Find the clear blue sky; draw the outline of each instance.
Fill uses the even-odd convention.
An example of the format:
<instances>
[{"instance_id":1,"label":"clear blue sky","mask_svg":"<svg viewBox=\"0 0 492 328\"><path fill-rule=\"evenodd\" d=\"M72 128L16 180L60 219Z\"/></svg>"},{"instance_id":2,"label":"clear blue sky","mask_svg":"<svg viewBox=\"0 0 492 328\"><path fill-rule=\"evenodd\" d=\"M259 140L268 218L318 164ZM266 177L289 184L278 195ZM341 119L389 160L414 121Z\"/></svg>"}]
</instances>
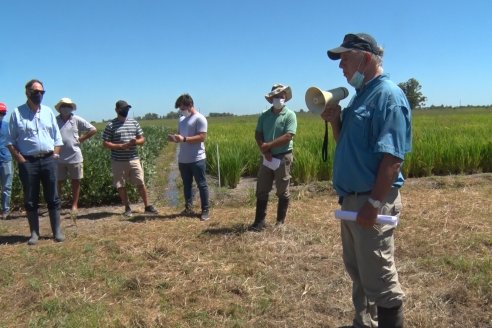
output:
<instances>
[{"instance_id":1,"label":"clear blue sky","mask_svg":"<svg viewBox=\"0 0 492 328\"><path fill-rule=\"evenodd\" d=\"M0 102L5 102L10 110L25 102L24 85L31 77L44 81L46 92L43 103L52 108L61 97L71 97L78 105L78 114L89 120L98 121L115 117L114 106L117 99L124 99L133 105L133 116L141 116L147 113L166 114L174 109L174 102L180 94L187 92L192 95L199 110L207 115L211 112L230 112L238 115L259 113L268 107L264 96L275 82L291 85L294 97L288 104L294 111L305 107L304 96L307 88L314 85L326 89L344 86L353 94L336 62L328 59L326 50L340 45L344 34L351 32L365 32L373 35L385 49L384 69L397 84L414 77L421 83L423 94L428 97L427 105L492 105L492 18L492 0L451 1L447 0L381 1L330 1L200 0L88 0L80 1L58 0L32 1L1 0L0 38L2 49L0 57Z\"/></svg>"}]
</instances>

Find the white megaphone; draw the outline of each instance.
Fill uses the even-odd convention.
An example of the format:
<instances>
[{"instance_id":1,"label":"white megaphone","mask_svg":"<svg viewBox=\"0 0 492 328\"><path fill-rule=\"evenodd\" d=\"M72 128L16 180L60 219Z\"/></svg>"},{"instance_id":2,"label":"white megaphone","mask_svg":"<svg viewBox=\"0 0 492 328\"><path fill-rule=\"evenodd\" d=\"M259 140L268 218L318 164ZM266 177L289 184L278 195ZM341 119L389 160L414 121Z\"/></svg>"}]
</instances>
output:
<instances>
[{"instance_id":1,"label":"white megaphone","mask_svg":"<svg viewBox=\"0 0 492 328\"><path fill-rule=\"evenodd\" d=\"M326 104L331 103L337 103L341 100L347 97L349 93L347 89L343 87L333 89L326 91L320 89L316 87L310 87L306 92L305 97L305 101L309 111L315 114L320 115L324 111Z\"/></svg>"}]
</instances>

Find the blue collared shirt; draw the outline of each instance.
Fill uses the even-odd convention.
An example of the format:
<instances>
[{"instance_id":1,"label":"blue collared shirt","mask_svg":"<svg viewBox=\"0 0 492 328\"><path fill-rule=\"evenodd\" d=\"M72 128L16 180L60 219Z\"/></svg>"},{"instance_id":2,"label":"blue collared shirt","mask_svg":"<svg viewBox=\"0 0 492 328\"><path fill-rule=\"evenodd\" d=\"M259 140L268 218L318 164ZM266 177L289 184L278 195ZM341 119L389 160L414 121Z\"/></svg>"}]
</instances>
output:
<instances>
[{"instance_id":1,"label":"blue collared shirt","mask_svg":"<svg viewBox=\"0 0 492 328\"><path fill-rule=\"evenodd\" d=\"M5 117L0 123L0 162L7 162L12 160L11 154L7 147L8 129L8 122Z\"/></svg>"},{"instance_id":2,"label":"blue collared shirt","mask_svg":"<svg viewBox=\"0 0 492 328\"><path fill-rule=\"evenodd\" d=\"M385 153L390 154L403 160L406 153L410 152L412 143L411 116L411 108L403 91L385 75L381 75L368 82L353 98L347 108L342 111L342 126L335 153L333 183L337 193L341 196L356 192L364 192L371 191L375 184L380 163ZM404 179L401 172L392 186L399 187L403 186Z\"/></svg>"},{"instance_id":3,"label":"blue collared shirt","mask_svg":"<svg viewBox=\"0 0 492 328\"><path fill-rule=\"evenodd\" d=\"M55 146L62 146L63 144L61 136L54 113L49 107L42 105L40 109L36 112L32 111L27 103L15 109L11 116L9 126L9 134L8 143L13 145L24 155L35 155L48 152L53 151Z\"/></svg>"}]
</instances>

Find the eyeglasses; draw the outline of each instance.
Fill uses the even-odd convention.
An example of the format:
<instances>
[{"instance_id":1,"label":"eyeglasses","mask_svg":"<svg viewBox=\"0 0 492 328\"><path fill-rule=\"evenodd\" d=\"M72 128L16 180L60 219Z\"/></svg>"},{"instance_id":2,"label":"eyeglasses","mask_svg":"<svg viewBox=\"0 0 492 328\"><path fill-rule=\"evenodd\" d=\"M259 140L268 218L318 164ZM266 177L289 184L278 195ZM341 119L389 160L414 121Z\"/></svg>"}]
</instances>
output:
<instances>
[{"instance_id":1,"label":"eyeglasses","mask_svg":"<svg viewBox=\"0 0 492 328\"><path fill-rule=\"evenodd\" d=\"M34 95L35 94L39 94L44 95L45 93L45 91L43 90L38 90L30 89L30 93Z\"/></svg>"}]
</instances>

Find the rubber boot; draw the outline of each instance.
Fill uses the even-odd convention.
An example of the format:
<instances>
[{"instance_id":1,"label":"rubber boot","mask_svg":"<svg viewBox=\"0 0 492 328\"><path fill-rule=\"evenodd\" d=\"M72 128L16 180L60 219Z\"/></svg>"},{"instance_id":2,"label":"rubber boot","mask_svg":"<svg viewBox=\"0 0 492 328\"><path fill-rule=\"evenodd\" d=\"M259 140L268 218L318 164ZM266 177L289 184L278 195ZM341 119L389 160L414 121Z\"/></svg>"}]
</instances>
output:
<instances>
[{"instance_id":1,"label":"rubber boot","mask_svg":"<svg viewBox=\"0 0 492 328\"><path fill-rule=\"evenodd\" d=\"M279 225L284 224L288 208L289 204L289 198L279 198L277 210L277 225Z\"/></svg>"},{"instance_id":2,"label":"rubber boot","mask_svg":"<svg viewBox=\"0 0 492 328\"><path fill-rule=\"evenodd\" d=\"M378 317L378 328L404 328L403 321L404 321L403 316L403 308L401 305L396 307L390 308L377 307Z\"/></svg>"},{"instance_id":3,"label":"rubber boot","mask_svg":"<svg viewBox=\"0 0 492 328\"><path fill-rule=\"evenodd\" d=\"M256 211L255 220L253 224L249 227L249 230L256 231L260 231L264 229L265 227L265 220L267 207L268 203L268 198L267 200L263 200L257 199L256 206Z\"/></svg>"},{"instance_id":4,"label":"rubber boot","mask_svg":"<svg viewBox=\"0 0 492 328\"><path fill-rule=\"evenodd\" d=\"M27 212L27 217L29 224L31 236L29 240L28 241L28 245L33 245L37 244L40 235L39 230L39 221L38 214L37 210L35 211L31 211Z\"/></svg>"},{"instance_id":5,"label":"rubber boot","mask_svg":"<svg viewBox=\"0 0 492 328\"><path fill-rule=\"evenodd\" d=\"M49 212L50 221L51 227L55 241L59 242L63 242L65 239L65 237L61 231L60 213L60 209L50 209Z\"/></svg>"}]
</instances>

